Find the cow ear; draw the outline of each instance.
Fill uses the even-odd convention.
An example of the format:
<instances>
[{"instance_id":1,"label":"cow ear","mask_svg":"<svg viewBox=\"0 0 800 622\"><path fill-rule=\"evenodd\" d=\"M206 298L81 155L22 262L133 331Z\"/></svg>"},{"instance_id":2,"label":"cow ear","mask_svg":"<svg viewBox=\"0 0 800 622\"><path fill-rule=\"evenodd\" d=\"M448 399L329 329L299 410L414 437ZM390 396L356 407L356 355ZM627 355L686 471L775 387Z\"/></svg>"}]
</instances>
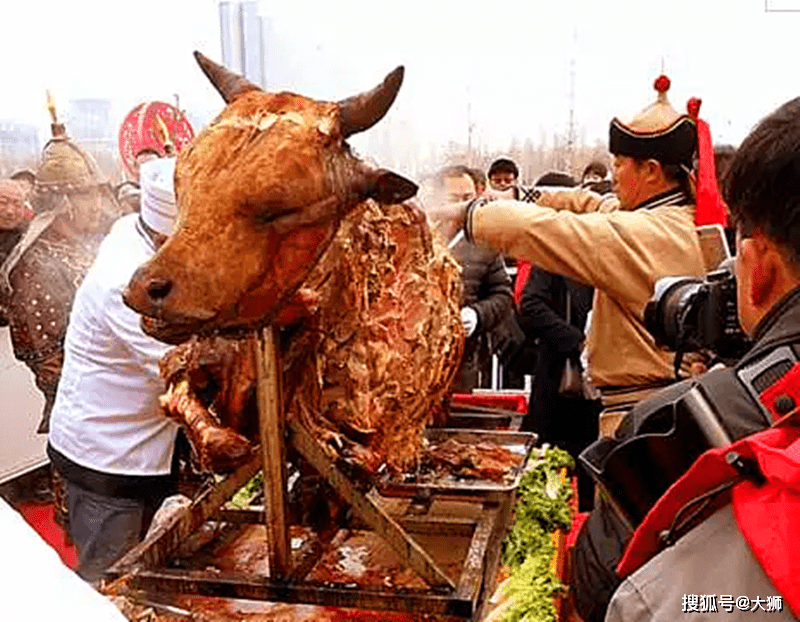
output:
<instances>
[{"instance_id":1,"label":"cow ear","mask_svg":"<svg viewBox=\"0 0 800 622\"><path fill-rule=\"evenodd\" d=\"M372 177L366 187L366 196L386 205L399 203L412 197L416 194L418 187L415 183L393 172L383 169L378 169L372 173Z\"/></svg>"}]
</instances>

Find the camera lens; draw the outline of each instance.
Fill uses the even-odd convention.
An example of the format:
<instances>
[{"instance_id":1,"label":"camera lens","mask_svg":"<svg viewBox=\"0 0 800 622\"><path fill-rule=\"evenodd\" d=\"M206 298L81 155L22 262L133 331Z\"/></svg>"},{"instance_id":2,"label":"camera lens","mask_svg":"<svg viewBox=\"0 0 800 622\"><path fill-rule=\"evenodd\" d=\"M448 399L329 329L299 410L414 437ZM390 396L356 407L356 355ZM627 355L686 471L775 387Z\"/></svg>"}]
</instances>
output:
<instances>
[{"instance_id":1,"label":"camera lens","mask_svg":"<svg viewBox=\"0 0 800 622\"><path fill-rule=\"evenodd\" d=\"M692 300L697 294L702 285L702 279L695 277L678 276L661 278L656 284L654 295L646 306L644 315L645 327L655 339L658 345L674 351L678 349L681 335L681 328L686 320L685 314L692 309Z\"/></svg>"}]
</instances>

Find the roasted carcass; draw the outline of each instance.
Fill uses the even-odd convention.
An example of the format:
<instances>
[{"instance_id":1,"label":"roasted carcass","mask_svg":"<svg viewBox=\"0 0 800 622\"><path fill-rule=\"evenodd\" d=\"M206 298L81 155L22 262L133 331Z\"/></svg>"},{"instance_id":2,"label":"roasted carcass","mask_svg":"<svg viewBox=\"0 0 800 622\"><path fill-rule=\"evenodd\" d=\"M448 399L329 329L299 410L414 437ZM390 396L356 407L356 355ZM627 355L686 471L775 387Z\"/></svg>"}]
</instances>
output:
<instances>
[{"instance_id":1,"label":"roasted carcass","mask_svg":"<svg viewBox=\"0 0 800 622\"><path fill-rule=\"evenodd\" d=\"M251 454L252 446L247 437L253 438L258 428L257 423L253 424L254 400L256 375L255 360L255 341L252 337L240 340L225 339L220 337L194 337L187 342L169 351L160 361L160 371L169 389L160 399L161 405L168 415L183 425L200 468L207 471L222 472L230 471L244 461Z\"/></svg>"},{"instance_id":2,"label":"roasted carcass","mask_svg":"<svg viewBox=\"0 0 800 622\"><path fill-rule=\"evenodd\" d=\"M335 238L302 287L307 299L316 301L308 316L285 331L282 348L284 401L288 417L298 417L329 452L371 473L385 464L395 472L415 466L421 456L423 427L440 408L460 360L464 340L459 313L461 280L459 269L437 234L432 233L423 214L412 204L383 205L367 200L345 218ZM230 469L249 455L250 445L243 437L254 438L257 414L254 401L255 375L253 338L235 341L214 337L196 338L168 353L162 364L162 372L170 387L162 402L171 415L183 421L203 466L217 471Z\"/></svg>"}]
</instances>

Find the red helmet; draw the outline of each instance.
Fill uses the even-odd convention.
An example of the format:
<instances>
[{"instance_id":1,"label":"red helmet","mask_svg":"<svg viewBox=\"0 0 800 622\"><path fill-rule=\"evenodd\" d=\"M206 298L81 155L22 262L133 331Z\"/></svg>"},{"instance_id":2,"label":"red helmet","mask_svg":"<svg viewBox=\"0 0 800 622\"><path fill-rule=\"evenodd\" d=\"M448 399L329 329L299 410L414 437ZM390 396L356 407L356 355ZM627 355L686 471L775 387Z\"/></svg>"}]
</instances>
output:
<instances>
[{"instance_id":1,"label":"red helmet","mask_svg":"<svg viewBox=\"0 0 800 622\"><path fill-rule=\"evenodd\" d=\"M138 105L129 112L121 126L119 134L119 149L122 160L129 174L136 176L136 158L142 151L151 151L163 157L171 150L175 152L179 151L194 138L194 130L184 114L174 106L163 102L147 102Z\"/></svg>"}]
</instances>

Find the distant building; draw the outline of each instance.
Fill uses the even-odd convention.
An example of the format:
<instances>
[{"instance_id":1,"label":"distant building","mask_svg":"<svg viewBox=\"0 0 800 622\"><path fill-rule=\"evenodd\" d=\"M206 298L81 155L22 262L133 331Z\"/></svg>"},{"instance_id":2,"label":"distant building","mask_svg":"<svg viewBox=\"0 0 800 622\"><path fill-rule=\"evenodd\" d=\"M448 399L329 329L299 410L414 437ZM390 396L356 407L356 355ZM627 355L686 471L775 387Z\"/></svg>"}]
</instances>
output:
<instances>
[{"instance_id":1,"label":"distant building","mask_svg":"<svg viewBox=\"0 0 800 622\"><path fill-rule=\"evenodd\" d=\"M219 4L220 29L223 64L235 72L242 74L250 81L263 87L266 86L265 75L264 24L262 18L258 14L258 2L253 0L239 1L222 0Z\"/></svg>"},{"instance_id":2,"label":"distant building","mask_svg":"<svg viewBox=\"0 0 800 622\"><path fill-rule=\"evenodd\" d=\"M114 137L116 131L111 122L111 101L103 99L80 99L70 101L69 105L67 126L69 135L80 142L102 140Z\"/></svg>"},{"instance_id":3,"label":"distant building","mask_svg":"<svg viewBox=\"0 0 800 622\"><path fill-rule=\"evenodd\" d=\"M68 136L93 155L103 173L115 183L120 177L117 147L117 129L111 121L111 101L104 99L77 99L69 102L67 121Z\"/></svg>"},{"instance_id":4,"label":"distant building","mask_svg":"<svg viewBox=\"0 0 800 622\"><path fill-rule=\"evenodd\" d=\"M0 121L0 177L7 177L15 171L24 168L35 168L36 163L41 146L36 126L12 121Z\"/></svg>"}]
</instances>

